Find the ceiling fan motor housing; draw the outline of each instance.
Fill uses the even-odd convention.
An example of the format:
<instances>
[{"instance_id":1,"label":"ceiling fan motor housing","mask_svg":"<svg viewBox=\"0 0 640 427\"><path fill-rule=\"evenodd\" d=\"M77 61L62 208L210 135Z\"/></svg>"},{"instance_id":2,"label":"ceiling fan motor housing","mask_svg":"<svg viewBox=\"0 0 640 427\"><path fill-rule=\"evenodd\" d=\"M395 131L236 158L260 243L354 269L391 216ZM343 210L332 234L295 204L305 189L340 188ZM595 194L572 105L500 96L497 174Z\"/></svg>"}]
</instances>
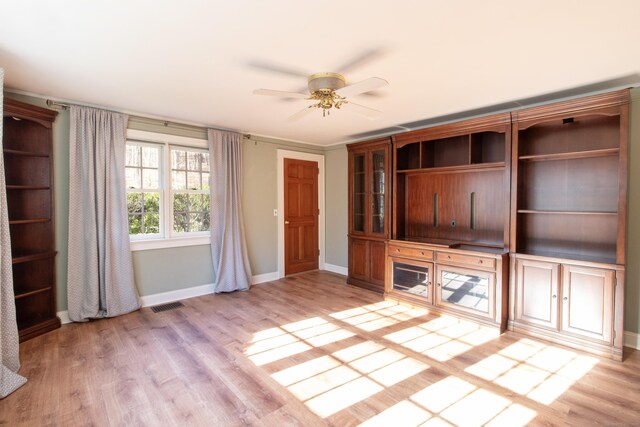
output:
<instances>
[{"instance_id":1,"label":"ceiling fan motor housing","mask_svg":"<svg viewBox=\"0 0 640 427\"><path fill-rule=\"evenodd\" d=\"M324 89L334 91L339 89L345 87L346 83L345 78L341 74L329 72L324 72L311 75L308 79L308 87L310 94Z\"/></svg>"}]
</instances>

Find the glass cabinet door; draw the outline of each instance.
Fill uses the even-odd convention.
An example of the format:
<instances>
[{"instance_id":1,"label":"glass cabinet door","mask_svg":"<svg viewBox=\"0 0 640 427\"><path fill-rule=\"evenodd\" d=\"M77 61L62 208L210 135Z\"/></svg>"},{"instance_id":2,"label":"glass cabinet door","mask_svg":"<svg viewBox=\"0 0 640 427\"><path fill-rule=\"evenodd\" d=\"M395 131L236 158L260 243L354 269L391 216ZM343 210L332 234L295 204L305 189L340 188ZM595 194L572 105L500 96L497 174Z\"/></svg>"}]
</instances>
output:
<instances>
[{"instance_id":1,"label":"glass cabinet door","mask_svg":"<svg viewBox=\"0 0 640 427\"><path fill-rule=\"evenodd\" d=\"M386 231L384 230L385 214L385 182L386 178L385 163L385 150L372 152L371 162L372 162L371 184L372 192L371 191L372 198L371 202L372 206L371 215L371 232L382 234Z\"/></svg>"},{"instance_id":2,"label":"glass cabinet door","mask_svg":"<svg viewBox=\"0 0 640 427\"><path fill-rule=\"evenodd\" d=\"M450 305L460 309L478 314L482 314L492 317L493 307L493 294L494 274L485 272L446 266L438 266L437 297L437 304L446 306Z\"/></svg>"},{"instance_id":3,"label":"glass cabinet door","mask_svg":"<svg viewBox=\"0 0 640 427\"><path fill-rule=\"evenodd\" d=\"M394 259L392 263L392 290L408 293L414 295L423 297L430 301L432 285L433 264L429 263L409 263L408 260L396 260Z\"/></svg>"},{"instance_id":4,"label":"glass cabinet door","mask_svg":"<svg viewBox=\"0 0 640 427\"><path fill-rule=\"evenodd\" d=\"M365 184L365 165L366 157L364 153L354 155L353 164L353 231L365 232L365 203L366 197Z\"/></svg>"}]
</instances>

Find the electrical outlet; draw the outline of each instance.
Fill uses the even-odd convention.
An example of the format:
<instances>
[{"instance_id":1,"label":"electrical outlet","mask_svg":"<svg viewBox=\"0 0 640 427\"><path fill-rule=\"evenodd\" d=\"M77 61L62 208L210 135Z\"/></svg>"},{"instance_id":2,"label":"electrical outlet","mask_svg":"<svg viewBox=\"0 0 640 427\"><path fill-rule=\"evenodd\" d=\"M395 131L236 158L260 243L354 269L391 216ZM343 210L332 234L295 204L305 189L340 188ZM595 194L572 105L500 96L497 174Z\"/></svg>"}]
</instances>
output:
<instances>
[{"instance_id":1,"label":"electrical outlet","mask_svg":"<svg viewBox=\"0 0 640 427\"><path fill-rule=\"evenodd\" d=\"M451 220L451 224L450 222L451 228L455 228L456 226L456 222L455 220Z\"/></svg>"}]
</instances>

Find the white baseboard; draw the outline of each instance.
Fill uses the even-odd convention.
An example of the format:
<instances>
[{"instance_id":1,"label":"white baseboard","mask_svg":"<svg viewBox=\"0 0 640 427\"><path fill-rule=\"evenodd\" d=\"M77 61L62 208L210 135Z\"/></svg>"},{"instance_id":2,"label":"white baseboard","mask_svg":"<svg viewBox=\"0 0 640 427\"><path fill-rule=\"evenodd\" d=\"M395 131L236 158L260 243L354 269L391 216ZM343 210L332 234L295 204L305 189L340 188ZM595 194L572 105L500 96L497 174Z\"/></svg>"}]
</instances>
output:
<instances>
[{"instance_id":1,"label":"white baseboard","mask_svg":"<svg viewBox=\"0 0 640 427\"><path fill-rule=\"evenodd\" d=\"M640 334L628 331L624 331L624 346L640 350Z\"/></svg>"},{"instance_id":2,"label":"white baseboard","mask_svg":"<svg viewBox=\"0 0 640 427\"><path fill-rule=\"evenodd\" d=\"M210 294L214 292L214 284L207 284L198 286L172 291L139 297L142 307L154 306L157 305L200 296Z\"/></svg>"},{"instance_id":3,"label":"white baseboard","mask_svg":"<svg viewBox=\"0 0 640 427\"><path fill-rule=\"evenodd\" d=\"M207 284L198 286L166 292L148 295L139 297L142 307L152 306L205 295L210 294L214 292L214 284ZM272 273L261 274L252 277L252 284L263 283L279 279L278 272L270 272ZM68 311L60 311L57 314L63 324L72 323L68 315Z\"/></svg>"},{"instance_id":4,"label":"white baseboard","mask_svg":"<svg viewBox=\"0 0 640 427\"><path fill-rule=\"evenodd\" d=\"M332 272L346 276L348 275L348 268L331 264L325 263L324 268L324 270Z\"/></svg>"},{"instance_id":5,"label":"white baseboard","mask_svg":"<svg viewBox=\"0 0 640 427\"><path fill-rule=\"evenodd\" d=\"M276 270L276 272L273 272L261 274L253 276L252 280L252 284L258 284L266 282L274 281L279 279L279 274Z\"/></svg>"},{"instance_id":6,"label":"white baseboard","mask_svg":"<svg viewBox=\"0 0 640 427\"><path fill-rule=\"evenodd\" d=\"M64 324L71 323L71 321L68 314L68 311L64 310L66 311L61 311L57 312L57 315L61 322L61 324Z\"/></svg>"}]
</instances>

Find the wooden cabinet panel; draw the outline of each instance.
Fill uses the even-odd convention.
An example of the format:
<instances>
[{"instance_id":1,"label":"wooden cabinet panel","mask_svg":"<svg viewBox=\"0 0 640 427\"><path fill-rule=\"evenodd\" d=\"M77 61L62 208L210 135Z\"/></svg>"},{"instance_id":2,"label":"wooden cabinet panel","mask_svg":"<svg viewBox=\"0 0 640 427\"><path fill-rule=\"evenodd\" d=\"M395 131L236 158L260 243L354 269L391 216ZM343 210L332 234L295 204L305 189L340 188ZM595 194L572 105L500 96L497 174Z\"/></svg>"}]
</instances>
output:
<instances>
[{"instance_id":1,"label":"wooden cabinet panel","mask_svg":"<svg viewBox=\"0 0 640 427\"><path fill-rule=\"evenodd\" d=\"M562 294L562 330L568 332L611 343L613 335L614 285L615 271L569 265L563 265Z\"/></svg>"},{"instance_id":2,"label":"wooden cabinet panel","mask_svg":"<svg viewBox=\"0 0 640 427\"><path fill-rule=\"evenodd\" d=\"M382 287L384 286L385 274L385 241L369 241L369 249L370 281Z\"/></svg>"},{"instance_id":3,"label":"wooden cabinet panel","mask_svg":"<svg viewBox=\"0 0 640 427\"><path fill-rule=\"evenodd\" d=\"M369 243L367 240L357 239L350 239L350 249L349 272L349 276L360 280L369 281Z\"/></svg>"},{"instance_id":4,"label":"wooden cabinet panel","mask_svg":"<svg viewBox=\"0 0 640 427\"><path fill-rule=\"evenodd\" d=\"M425 249L420 249L390 244L389 247L389 254L393 256L398 256L414 258L424 260L434 260L433 251Z\"/></svg>"},{"instance_id":5,"label":"wooden cabinet panel","mask_svg":"<svg viewBox=\"0 0 640 427\"><path fill-rule=\"evenodd\" d=\"M558 300L559 264L528 260L516 259L516 293L515 298L516 302L515 313L516 320L533 324L557 330L558 326Z\"/></svg>"},{"instance_id":6,"label":"wooden cabinet panel","mask_svg":"<svg viewBox=\"0 0 640 427\"><path fill-rule=\"evenodd\" d=\"M461 254L457 253L448 253L438 252L438 262L454 263L490 269L495 269L496 265L496 260L491 258L478 256Z\"/></svg>"}]
</instances>

